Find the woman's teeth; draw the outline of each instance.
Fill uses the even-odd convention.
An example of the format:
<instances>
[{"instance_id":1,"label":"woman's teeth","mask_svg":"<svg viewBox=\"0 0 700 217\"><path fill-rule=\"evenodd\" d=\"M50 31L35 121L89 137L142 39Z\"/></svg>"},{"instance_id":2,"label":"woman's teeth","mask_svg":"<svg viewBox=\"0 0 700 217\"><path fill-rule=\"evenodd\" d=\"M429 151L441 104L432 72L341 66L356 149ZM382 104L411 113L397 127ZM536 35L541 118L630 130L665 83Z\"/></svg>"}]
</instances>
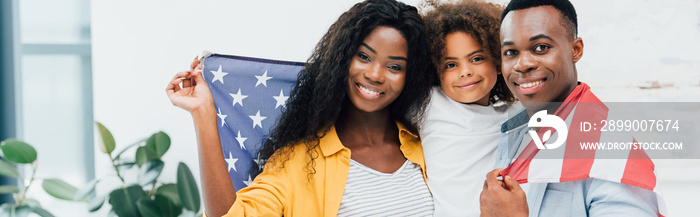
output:
<instances>
[{"instance_id":1,"label":"woman's teeth","mask_svg":"<svg viewBox=\"0 0 700 217\"><path fill-rule=\"evenodd\" d=\"M378 95L381 93L374 91L373 91L362 86L359 86L360 89L364 92L370 95Z\"/></svg>"}]
</instances>

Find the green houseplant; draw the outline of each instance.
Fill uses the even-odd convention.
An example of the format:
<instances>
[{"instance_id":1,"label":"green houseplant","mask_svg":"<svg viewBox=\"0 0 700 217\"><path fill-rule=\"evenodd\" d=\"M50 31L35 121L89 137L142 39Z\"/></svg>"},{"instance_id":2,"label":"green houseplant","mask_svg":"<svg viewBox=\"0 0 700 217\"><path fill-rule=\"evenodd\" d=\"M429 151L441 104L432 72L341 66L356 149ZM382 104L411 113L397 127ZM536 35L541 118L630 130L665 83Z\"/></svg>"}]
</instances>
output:
<instances>
[{"instance_id":1,"label":"green houseplant","mask_svg":"<svg viewBox=\"0 0 700 217\"><path fill-rule=\"evenodd\" d=\"M110 213L121 217L126 216L132 217L145 216L193 216L200 211L200 200L198 187L190 170L185 163L180 162L177 169L177 183L161 183L158 179L165 165L161 158L168 150L170 146L170 138L165 132L156 132L149 137L126 147L116 154L114 152L116 145L114 138L108 129L98 122L97 126L100 138L99 146L102 152L109 156L116 175L121 182L121 186L117 186L107 195L89 197L94 194L97 183L106 177L97 178L89 182L79 189L61 180L55 179L45 179L42 186L46 192L57 198L65 200L87 202L89 211L94 212L100 209L106 200L111 206ZM135 172L137 168L138 183L128 183L123 177L131 172ZM136 147L135 157L131 160L123 156L125 151Z\"/></svg>"},{"instance_id":2,"label":"green houseplant","mask_svg":"<svg viewBox=\"0 0 700 217\"><path fill-rule=\"evenodd\" d=\"M53 215L41 207L38 201L32 199L26 198L27 192L32 183L34 182L37 168L37 151L30 145L22 141L11 139L0 142L0 147L4 158L0 162L0 176L12 178L16 178L20 187L24 188L21 192L18 185L4 185L0 186L0 194L5 194L12 193L15 203L7 203L0 205L0 216L27 216L31 213L35 213L43 217L52 217ZM25 186L24 181L26 177L22 177L17 169L17 165L31 165L32 171L29 181Z\"/></svg>"}]
</instances>

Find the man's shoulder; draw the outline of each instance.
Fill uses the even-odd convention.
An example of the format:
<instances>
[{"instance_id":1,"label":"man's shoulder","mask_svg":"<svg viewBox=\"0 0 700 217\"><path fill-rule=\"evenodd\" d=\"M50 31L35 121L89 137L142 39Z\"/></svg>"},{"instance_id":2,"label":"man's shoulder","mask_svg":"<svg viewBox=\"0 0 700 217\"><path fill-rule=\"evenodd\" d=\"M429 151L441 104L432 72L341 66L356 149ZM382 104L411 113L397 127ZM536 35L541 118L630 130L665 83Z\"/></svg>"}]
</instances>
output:
<instances>
[{"instance_id":1,"label":"man's shoulder","mask_svg":"<svg viewBox=\"0 0 700 217\"><path fill-rule=\"evenodd\" d=\"M524 125L528 123L529 119L529 116L526 109L520 107L516 110L515 108L513 111L515 115L509 118L506 122L501 125L501 133L505 133L512 130Z\"/></svg>"}]
</instances>

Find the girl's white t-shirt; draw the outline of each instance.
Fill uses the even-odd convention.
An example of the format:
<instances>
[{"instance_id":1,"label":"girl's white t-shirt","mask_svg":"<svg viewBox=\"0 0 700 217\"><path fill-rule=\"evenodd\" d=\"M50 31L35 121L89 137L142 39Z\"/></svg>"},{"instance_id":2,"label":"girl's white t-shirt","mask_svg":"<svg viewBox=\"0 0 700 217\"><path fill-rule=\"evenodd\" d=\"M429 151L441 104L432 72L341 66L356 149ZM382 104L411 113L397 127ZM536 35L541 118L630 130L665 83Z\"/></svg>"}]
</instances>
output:
<instances>
[{"instance_id":1,"label":"girl's white t-shirt","mask_svg":"<svg viewBox=\"0 0 700 217\"><path fill-rule=\"evenodd\" d=\"M505 111L499 113L493 106L469 105L460 103L448 97L440 87L434 87L431 94L431 100L426 113L426 118L419 131L425 156L428 185L433 195L435 210L434 216L480 216L479 200L486 174L492 170L494 165L497 146L501 135L501 125L509 118L509 114L522 109L519 103L515 103Z\"/></svg>"}]
</instances>

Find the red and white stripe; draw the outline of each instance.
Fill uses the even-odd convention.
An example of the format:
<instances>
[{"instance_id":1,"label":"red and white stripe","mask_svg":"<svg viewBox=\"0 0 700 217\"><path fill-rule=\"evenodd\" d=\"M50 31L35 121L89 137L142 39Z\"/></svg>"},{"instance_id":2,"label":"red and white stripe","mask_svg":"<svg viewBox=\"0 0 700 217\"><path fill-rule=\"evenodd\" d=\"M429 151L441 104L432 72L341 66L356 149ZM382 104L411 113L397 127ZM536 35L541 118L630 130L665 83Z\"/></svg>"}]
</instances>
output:
<instances>
[{"instance_id":1,"label":"red and white stripe","mask_svg":"<svg viewBox=\"0 0 700 217\"><path fill-rule=\"evenodd\" d=\"M584 150L578 145L584 142L623 141L638 142L630 136L623 138L618 134L607 134L600 131L591 131L584 133L577 128L580 122L598 123L602 120L607 120L608 108L594 95L590 92L590 88L584 83L580 83L554 114L565 120L569 129L566 144L573 144L563 146L557 149L539 150L531 140L514 162L500 174L508 175L520 183L552 183L579 180L589 178L594 178L641 187L656 192L659 209L659 216L665 216L667 212L665 206L664 201L658 190L653 162L642 149L596 151L592 149ZM549 130L555 132L554 128L544 127L537 132L540 138ZM603 155L620 154L616 156L627 156L627 159L617 158L603 158ZM555 141L557 133L553 134L549 141Z\"/></svg>"}]
</instances>

